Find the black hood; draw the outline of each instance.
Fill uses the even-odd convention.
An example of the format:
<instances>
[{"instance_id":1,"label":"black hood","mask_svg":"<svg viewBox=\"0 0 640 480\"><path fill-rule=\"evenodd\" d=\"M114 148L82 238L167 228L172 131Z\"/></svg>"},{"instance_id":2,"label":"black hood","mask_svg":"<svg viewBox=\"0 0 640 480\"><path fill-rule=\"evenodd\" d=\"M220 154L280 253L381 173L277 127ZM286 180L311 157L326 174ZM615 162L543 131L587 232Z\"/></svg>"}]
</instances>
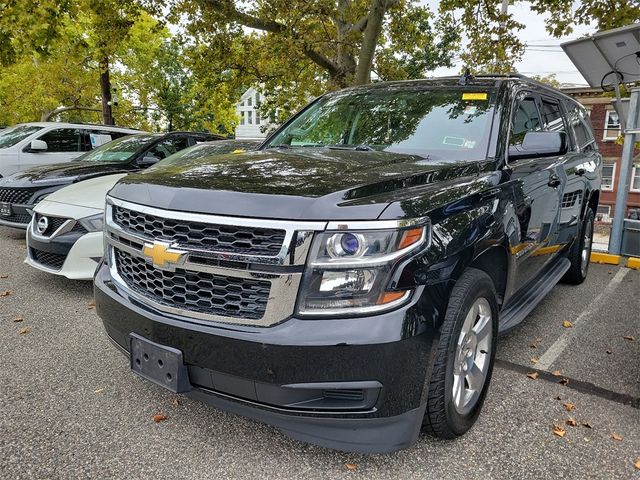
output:
<instances>
[{"instance_id":1,"label":"black hood","mask_svg":"<svg viewBox=\"0 0 640 480\"><path fill-rule=\"evenodd\" d=\"M12 188L19 188L23 187L27 188L36 187L40 184L46 185L65 184L72 183L95 177L123 172L131 171L133 167L129 164L120 162L94 162L73 161L65 163L35 167L25 171L15 173L4 179L0 183Z\"/></svg>"},{"instance_id":2,"label":"black hood","mask_svg":"<svg viewBox=\"0 0 640 480\"><path fill-rule=\"evenodd\" d=\"M320 149L269 150L216 156L215 160L207 157L169 165L159 165L141 173L124 177L111 192L112 196L133 202L173 210L226 215L292 219L371 219L379 216L398 192L417 187L431 186L478 174L478 164L465 162L436 163L419 156L384 152Z\"/></svg>"}]
</instances>

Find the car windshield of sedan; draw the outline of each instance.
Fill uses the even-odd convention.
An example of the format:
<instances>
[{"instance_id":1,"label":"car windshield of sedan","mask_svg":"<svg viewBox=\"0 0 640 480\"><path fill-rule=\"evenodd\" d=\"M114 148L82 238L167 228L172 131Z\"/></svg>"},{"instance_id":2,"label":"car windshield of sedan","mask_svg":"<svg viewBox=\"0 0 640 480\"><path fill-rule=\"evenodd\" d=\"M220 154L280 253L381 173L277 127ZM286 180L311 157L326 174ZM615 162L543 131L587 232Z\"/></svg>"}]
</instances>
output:
<instances>
[{"instance_id":1,"label":"car windshield of sedan","mask_svg":"<svg viewBox=\"0 0 640 480\"><path fill-rule=\"evenodd\" d=\"M340 92L322 97L298 115L275 136L265 148L324 148L361 151L371 150L416 155L432 160L477 161L485 159L487 154L495 100L495 93L492 89L463 87L451 88L400 87Z\"/></svg>"},{"instance_id":2,"label":"car windshield of sedan","mask_svg":"<svg viewBox=\"0 0 640 480\"><path fill-rule=\"evenodd\" d=\"M39 126L25 125L20 125L22 126L10 127L3 131L0 131L0 149L12 147L24 139L43 128Z\"/></svg>"},{"instance_id":3,"label":"car windshield of sedan","mask_svg":"<svg viewBox=\"0 0 640 480\"><path fill-rule=\"evenodd\" d=\"M156 137L152 135L133 135L120 138L107 143L77 158L76 161L91 162L114 162L125 163L133 159L137 153L149 145Z\"/></svg>"}]
</instances>

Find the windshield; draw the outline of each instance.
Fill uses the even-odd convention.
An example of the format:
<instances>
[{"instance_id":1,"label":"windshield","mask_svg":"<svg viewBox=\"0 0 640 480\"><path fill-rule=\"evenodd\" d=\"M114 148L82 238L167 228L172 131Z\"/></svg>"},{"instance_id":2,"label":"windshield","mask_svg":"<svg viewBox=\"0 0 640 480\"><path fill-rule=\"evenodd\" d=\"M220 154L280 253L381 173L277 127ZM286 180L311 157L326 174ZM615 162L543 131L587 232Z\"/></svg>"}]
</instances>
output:
<instances>
[{"instance_id":1,"label":"windshield","mask_svg":"<svg viewBox=\"0 0 640 480\"><path fill-rule=\"evenodd\" d=\"M299 115L270 141L266 148L282 148L323 147L340 149L373 150L417 155L434 160L476 161L486 158L494 101L492 90L483 89L404 87L383 88L360 91L347 91L322 97Z\"/></svg>"},{"instance_id":2,"label":"windshield","mask_svg":"<svg viewBox=\"0 0 640 480\"><path fill-rule=\"evenodd\" d=\"M125 163L133 159L140 150L146 148L156 137L149 135L132 135L111 141L99 147L76 159L76 161L93 162L116 162Z\"/></svg>"},{"instance_id":3,"label":"windshield","mask_svg":"<svg viewBox=\"0 0 640 480\"><path fill-rule=\"evenodd\" d=\"M3 131L0 131L0 149L4 148L8 148L15 145L29 136L43 128L39 126L23 125L21 126L11 127Z\"/></svg>"}]
</instances>

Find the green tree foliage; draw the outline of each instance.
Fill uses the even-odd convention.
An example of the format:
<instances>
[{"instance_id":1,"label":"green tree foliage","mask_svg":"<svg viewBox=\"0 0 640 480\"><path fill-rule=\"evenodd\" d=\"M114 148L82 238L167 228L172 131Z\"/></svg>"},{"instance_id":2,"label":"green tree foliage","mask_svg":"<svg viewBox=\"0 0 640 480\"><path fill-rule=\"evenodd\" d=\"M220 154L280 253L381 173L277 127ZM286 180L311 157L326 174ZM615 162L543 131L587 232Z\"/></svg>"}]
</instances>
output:
<instances>
[{"instance_id":1,"label":"green tree foliage","mask_svg":"<svg viewBox=\"0 0 640 480\"><path fill-rule=\"evenodd\" d=\"M592 25L600 31L625 26L640 20L640 2L624 0L584 0L577 2L562 0L525 0L521 1L509 0L506 14L502 8L502 2L493 0L442 0L439 6L440 12L452 15L458 22L459 32L468 38L467 46L461 56L465 65L471 66L475 72L495 72L502 73L514 71L514 64L521 59L526 47L517 34L526 26L514 20L511 7L516 4L527 4L535 14L546 15L546 29L554 37L570 35L576 25Z\"/></svg>"}]
</instances>

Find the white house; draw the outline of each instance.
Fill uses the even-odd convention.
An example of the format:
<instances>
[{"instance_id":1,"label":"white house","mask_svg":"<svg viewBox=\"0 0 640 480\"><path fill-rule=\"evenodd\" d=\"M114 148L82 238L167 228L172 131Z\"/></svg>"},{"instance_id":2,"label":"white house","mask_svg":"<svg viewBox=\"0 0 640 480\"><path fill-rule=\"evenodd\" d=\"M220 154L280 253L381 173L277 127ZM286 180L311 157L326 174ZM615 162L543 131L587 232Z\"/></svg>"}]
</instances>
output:
<instances>
[{"instance_id":1,"label":"white house","mask_svg":"<svg viewBox=\"0 0 640 480\"><path fill-rule=\"evenodd\" d=\"M245 91L236 107L236 112L240 120L235 132L236 139L262 139L266 137L270 124L269 119L265 119L261 118L258 108L263 97L255 88L252 87Z\"/></svg>"}]
</instances>

